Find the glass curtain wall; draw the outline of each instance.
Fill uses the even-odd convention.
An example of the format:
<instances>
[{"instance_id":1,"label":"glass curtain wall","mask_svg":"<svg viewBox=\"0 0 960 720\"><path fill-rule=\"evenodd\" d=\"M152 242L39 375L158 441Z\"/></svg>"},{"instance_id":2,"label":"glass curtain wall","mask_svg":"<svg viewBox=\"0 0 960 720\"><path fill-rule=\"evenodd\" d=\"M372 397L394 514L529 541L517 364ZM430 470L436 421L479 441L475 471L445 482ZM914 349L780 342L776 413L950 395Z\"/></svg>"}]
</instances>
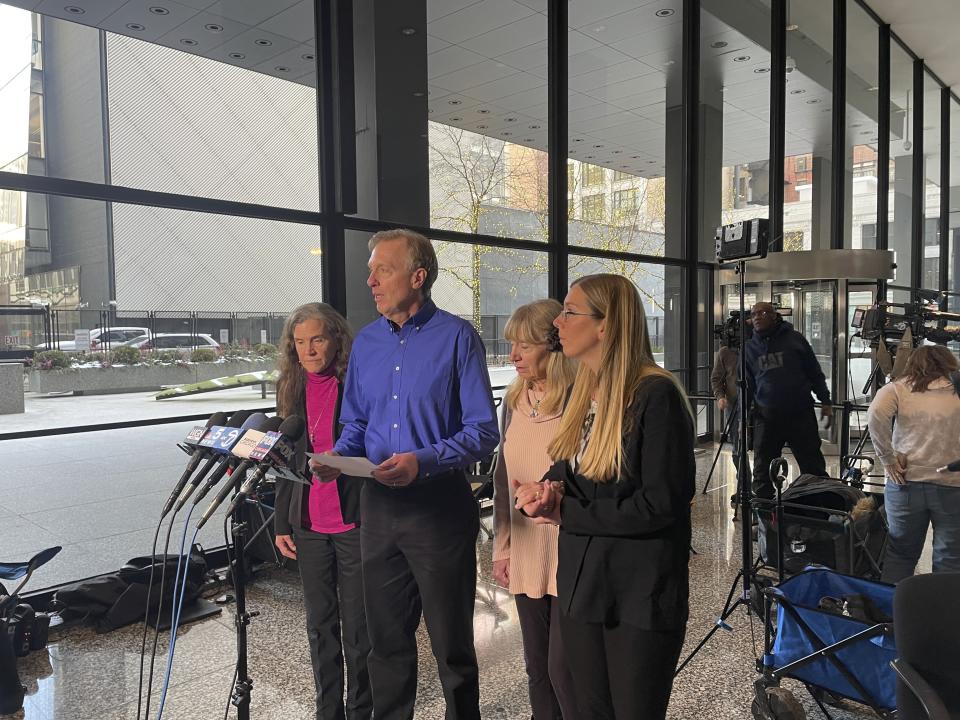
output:
<instances>
[{"instance_id":1,"label":"glass curtain wall","mask_svg":"<svg viewBox=\"0 0 960 720\"><path fill-rule=\"evenodd\" d=\"M923 100L923 210L924 214L923 231L921 287L928 289L940 289L939 267L940 247L941 177L941 152L942 144L941 121L942 92L939 84L928 73L924 73Z\"/></svg>"},{"instance_id":2,"label":"glass curtain wall","mask_svg":"<svg viewBox=\"0 0 960 720\"><path fill-rule=\"evenodd\" d=\"M897 42L892 40L890 50L890 107L888 226L888 248L895 253L897 285L906 286L911 284L912 264L911 241L912 235L913 171L913 135L915 102L913 60Z\"/></svg>"},{"instance_id":3,"label":"glass curtain wall","mask_svg":"<svg viewBox=\"0 0 960 720\"><path fill-rule=\"evenodd\" d=\"M844 191L845 197L844 242L843 247L857 249L877 248L878 141L879 87L879 29L876 23L855 0L846 0L847 24L846 58L847 62L846 87L846 127L844 161Z\"/></svg>"}]
</instances>

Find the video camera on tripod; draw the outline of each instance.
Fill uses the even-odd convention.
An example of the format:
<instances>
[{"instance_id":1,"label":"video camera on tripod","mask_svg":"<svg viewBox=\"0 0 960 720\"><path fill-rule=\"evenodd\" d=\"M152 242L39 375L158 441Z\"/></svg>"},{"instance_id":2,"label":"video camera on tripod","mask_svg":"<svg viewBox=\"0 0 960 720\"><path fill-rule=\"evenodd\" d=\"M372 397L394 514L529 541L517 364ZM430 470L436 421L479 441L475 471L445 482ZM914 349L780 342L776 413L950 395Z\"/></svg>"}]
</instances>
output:
<instances>
[{"instance_id":1,"label":"video camera on tripod","mask_svg":"<svg viewBox=\"0 0 960 720\"><path fill-rule=\"evenodd\" d=\"M715 325L713 331L714 335L721 343L732 349L737 349L741 346L740 329L740 310L731 310L728 318L723 323ZM773 303L776 312L782 317L791 317L793 308L786 308L777 303ZM751 337L753 332L749 309L745 310L746 320L745 328L747 342Z\"/></svg>"},{"instance_id":2,"label":"video camera on tripod","mask_svg":"<svg viewBox=\"0 0 960 720\"><path fill-rule=\"evenodd\" d=\"M915 300L909 303L896 303L881 301L870 307L859 307L855 309L851 324L857 331L853 336L859 338L868 343L875 353L877 364L862 392L866 394L871 384L876 380L882 385L886 377L895 378L901 373L912 351L926 341L938 344L960 341L960 314L940 310L938 304L943 296L942 292L929 290L914 290Z\"/></svg>"}]
</instances>

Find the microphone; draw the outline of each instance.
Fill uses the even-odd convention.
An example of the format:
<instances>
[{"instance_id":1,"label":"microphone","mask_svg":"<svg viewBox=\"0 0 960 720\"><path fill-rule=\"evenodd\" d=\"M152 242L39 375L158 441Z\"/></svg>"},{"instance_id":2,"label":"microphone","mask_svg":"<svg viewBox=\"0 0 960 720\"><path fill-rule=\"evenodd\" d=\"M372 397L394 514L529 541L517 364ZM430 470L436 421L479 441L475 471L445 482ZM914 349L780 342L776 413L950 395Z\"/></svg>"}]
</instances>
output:
<instances>
[{"instance_id":1,"label":"microphone","mask_svg":"<svg viewBox=\"0 0 960 720\"><path fill-rule=\"evenodd\" d=\"M259 433L262 426L269 420L264 413L254 413L248 417L247 421L238 429L233 429L216 440L211 449L219 456L219 464L202 486L198 490L193 499L194 507L217 485L227 472L233 469L239 464L235 456L231 452L233 447L249 432Z\"/></svg>"},{"instance_id":2,"label":"microphone","mask_svg":"<svg viewBox=\"0 0 960 720\"><path fill-rule=\"evenodd\" d=\"M249 410L240 410L233 413L226 425L213 425L199 443L208 459L199 472L183 490L174 508L174 513L179 512L193 493L213 467L222 460L222 456L212 451L213 446L220 437L231 432L236 428L240 428L252 414Z\"/></svg>"},{"instance_id":3,"label":"microphone","mask_svg":"<svg viewBox=\"0 0 960 720\"><path fill-rule=\"evenodd\" d=\"M953 472L960 472L960 460L957 460L937 469L936 472L940 473Z\"/></svg>"},{"instance_id":4,"label":"microphone","mask_svg":"<svg viewBox=\"0 0 960 720\"><path fill-rule=\"evenodd\" d=\"M239 506L258 486L269 469L277 465L288 466L293 459L296 444L304 434L305 426L303 419L295 415L291 415L281 422L276 432L267 432L241 466L259 463L257 471L243 483L228 509L228 514L232 514ZM196 526L198 530L210 519L232 490L234 484L227 484L206 510Z\"/></svg>"},{"instance_id":5,"label":"microphone","mask_svg":"<svg viewBox=\"0 0 960 720\"><path fill-rule=\"evenodd\" d=\"M207 452L205 448L199 446L200 441L209 432L209 428L215 425L221 425L227 421L227 415L223 412L217 412L210 417L205 426L195 426L190 432L184 442L195 448L188 461L186 468L174 487L162 510L160 518L161 520L169 513L190 477L200 465Z\"/></svg>"}]
</instances>

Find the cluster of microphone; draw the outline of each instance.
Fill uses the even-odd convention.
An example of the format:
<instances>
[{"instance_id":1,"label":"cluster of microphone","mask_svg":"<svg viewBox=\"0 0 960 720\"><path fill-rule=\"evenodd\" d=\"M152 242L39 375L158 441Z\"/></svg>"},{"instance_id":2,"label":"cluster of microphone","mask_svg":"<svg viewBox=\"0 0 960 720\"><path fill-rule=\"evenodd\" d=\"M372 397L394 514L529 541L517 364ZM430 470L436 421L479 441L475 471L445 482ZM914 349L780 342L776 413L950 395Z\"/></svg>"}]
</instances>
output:
<instances>
[{"instance_id":1,"label":"cluster of microphone","mask_svg":"<svg viewBox=\"0 0 960 720\"><path fill-rule=\"evenodd\" d=\"M192 428L182 445L191 454L187 466L174 488L161 513L161 520L172 511L177 514L191 498L195 507L228 475L228 480L220 489L197 523L197 530L203 526L232 493L236 492L227 512L232 513L244 500L256 491L268 472L273 471L288 478L302 481L292 463L295 446L304 434L305 424L301 416L291 415L284 419L279 417L267 417L264 413L239 410L228 417L226 413L218 412L211 416L205 425ZM250 469L255 472L246 477Z\"/></svg>"}]
</instances>

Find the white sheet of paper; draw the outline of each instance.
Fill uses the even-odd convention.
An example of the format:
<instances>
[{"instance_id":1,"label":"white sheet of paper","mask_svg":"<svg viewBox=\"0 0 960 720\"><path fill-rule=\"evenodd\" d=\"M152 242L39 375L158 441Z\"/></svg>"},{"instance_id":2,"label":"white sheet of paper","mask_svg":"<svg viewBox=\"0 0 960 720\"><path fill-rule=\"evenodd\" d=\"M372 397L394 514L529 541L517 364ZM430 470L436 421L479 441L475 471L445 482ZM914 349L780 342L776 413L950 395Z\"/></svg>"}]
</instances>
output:
<instances>
[{"instance_id":1,"label":"white sheet of paper","mask_svg":"<svg viewBox=\"0 0 960 720\"><path fill-rule=\"evenodd\" d=\"M308 457L322 464L339 469L343 474L360 477L372 477L372 472L377 466L366 458L362 457L349 457L333 455L323 455L316 453L307 453Z\"/></svg>"}]
</instances>

